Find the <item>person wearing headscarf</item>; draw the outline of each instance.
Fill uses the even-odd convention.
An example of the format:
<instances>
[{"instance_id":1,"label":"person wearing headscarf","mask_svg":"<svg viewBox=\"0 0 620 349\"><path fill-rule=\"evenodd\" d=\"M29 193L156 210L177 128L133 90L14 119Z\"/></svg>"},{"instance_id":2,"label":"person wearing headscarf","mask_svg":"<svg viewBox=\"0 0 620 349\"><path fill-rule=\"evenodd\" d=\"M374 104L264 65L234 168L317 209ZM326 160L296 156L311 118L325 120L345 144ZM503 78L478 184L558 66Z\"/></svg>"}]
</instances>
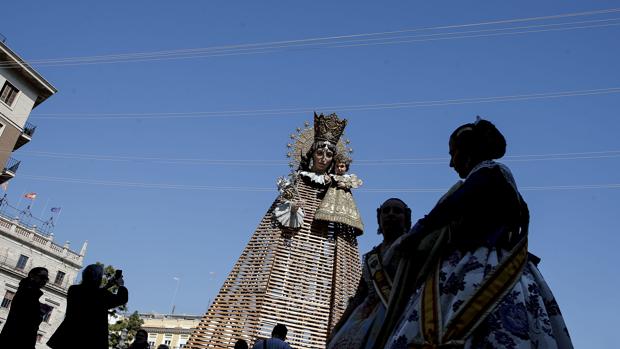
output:
<instances>
[{"instance_id":1,"label":"person wearing headscarf","mask_svg":"<svg viewBox=\"0 0 620 349\"><path fill-rule=\"evenodd\" d=\"M400 241L398 250L408 258L412 267L409 273L402 273L396 283L400 296L393 297L383 326L379 348L433 348L446 347L469 348L573 348L557 302L536 266L540 260L527 252L529 217L529 210L518 189L515 179L507 166L495 161L505 155L506 139L490 121L479 119L475 122L460 126L451 135L449 141L450 165L461 178L427 215L418 221L410 232Z\"/></svg>"}]
</instances>

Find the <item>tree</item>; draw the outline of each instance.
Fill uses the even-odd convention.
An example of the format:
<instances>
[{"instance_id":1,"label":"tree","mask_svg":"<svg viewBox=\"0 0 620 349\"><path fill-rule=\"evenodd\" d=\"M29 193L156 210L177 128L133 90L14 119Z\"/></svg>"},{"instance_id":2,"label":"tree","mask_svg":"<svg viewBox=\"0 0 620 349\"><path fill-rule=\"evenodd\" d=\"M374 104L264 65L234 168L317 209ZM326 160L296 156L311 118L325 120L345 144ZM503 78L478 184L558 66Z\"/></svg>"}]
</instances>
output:
<instances>
[{"instance_id":1,"label":"tree","mask_svg":"<svg viewBox=\"0 0 620 349\"><path fill-rule=\"evenodd\" d=\"M137 311L134 311L129 317L123 318L114 324L109 325L110 336L109 341L109 346L112 348L118 348L121 343L121 339L124 331L126 333L125 344L126 347L128 343L132 342L135 337L136 332L142 327L143 321L140 317Z\"/></svg>"}]
</instances>

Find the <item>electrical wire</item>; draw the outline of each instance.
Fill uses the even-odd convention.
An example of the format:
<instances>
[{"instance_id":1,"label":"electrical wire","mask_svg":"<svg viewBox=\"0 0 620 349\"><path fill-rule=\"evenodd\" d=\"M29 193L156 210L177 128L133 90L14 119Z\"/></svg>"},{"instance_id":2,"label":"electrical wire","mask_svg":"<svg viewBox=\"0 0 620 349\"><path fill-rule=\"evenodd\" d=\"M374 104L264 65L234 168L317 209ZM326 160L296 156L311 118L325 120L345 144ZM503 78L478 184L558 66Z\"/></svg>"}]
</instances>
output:
<instances>
[{"instance_id":1,"label":"electrical wire","mask_svg":"<svg viewBox=\"0 0 620 349\"><path fill-rule=\"evenodd\" d=\"M106 120L129 119L169 119L192 118L208 118L221 117L230 118L266 116L287 116L311 113L317 110L360 111L400 109L413 108L443 106L503 102L535 100L583 96L614 94L620 93L620 87L611 87L607 88L562 91L482 97L399 102L387 103L331 106L303 107L297 107L266 109L252 109L225 111L159 112L147 112L133 113L129 112L107 113L43 113L32 115L32 119L50 119L59 120L63 119L78 120ZM26 116L17 115L22 118Z\"/></svg>"},{"instance_id":2,"label":"electrical wire","mask_svg":"<svg viewBox=\"0 0 620 349\"><path fill-rule=\"evenodd\" d=\"M84 184L106 186L129 187L151 189L195 190L206 191L224 191L247 192L274 192L276 188L258 187L224 186L190 185L182 184L156 183L117 181L76 178L58 177L42 176L22 174L20 177L28 178L33 180L57 182L75 184ZM519 191L548 191L571 190L600 189L620 189L620 184L614 183L608 184L565 185L545 186L528 186L520 187ZM404 193L441 193L446 191L446 189L434 188L360 188L355 192L370 193L391 193L395 192Z\"/></svg>"},{"instance_id":3,"label":"electrical wire","mask_svg":"<svg viewBox=\"0 0 620 349\"><path fill-rule=\"evenodd\" d=\"M83 56L47 59L33 59L28 62L39 66L55 66L78 65L129 62L139 62L157 60L196 58L245 54L258 54L278 51L283 49L311 47L327 47L332 48L406 43L439 40L536 33L550 31L596 28L610 26L620 25L620 23L599 24L603 22L615 22L620 18L611 18L583 21L577 21L515 27L510 27L474 30L415 35L402 35L409 33L453 29L460 29L483 26L555 20L565 18L606 15L620 12L620 7L602 10L570 13L547 16L531 17L473 23L398 30L390 31L321 37L247 44L225 45L199 48L168 50L92 56ZM0 67L14 67L16 63L10 62L0 63ZM533 30L533 28L556 27L565 26L561 28L552 28ZM500 31L511 31L504 33Z\"/></svg>"},{"instance_id":4,"label":"electrical wire","mask_svg":"<svg viewBox=\"0 0 620 349\"><path fill-rule=\"evenodd\" d=\"M141 156L119 155L66 153L39 151L21 151L22 154L40 157L75 160L104 161L129 162L144 161L149 162L183 164L230 166L280 166L287 165L288 161L284 160L264 159L217 159L195 158L164 157L158 156ZM611 150L607 151L579 152L562 153L515 155L502 157L502 162L519 162L542 161L594 159L616 158L620 157L620 150ZM428 165L445 164L450 159L446 157L420 157L418 158L378 159L365 159L355 160L355 165L368 166L399 165Z\"/></svg>"}]
</instances>

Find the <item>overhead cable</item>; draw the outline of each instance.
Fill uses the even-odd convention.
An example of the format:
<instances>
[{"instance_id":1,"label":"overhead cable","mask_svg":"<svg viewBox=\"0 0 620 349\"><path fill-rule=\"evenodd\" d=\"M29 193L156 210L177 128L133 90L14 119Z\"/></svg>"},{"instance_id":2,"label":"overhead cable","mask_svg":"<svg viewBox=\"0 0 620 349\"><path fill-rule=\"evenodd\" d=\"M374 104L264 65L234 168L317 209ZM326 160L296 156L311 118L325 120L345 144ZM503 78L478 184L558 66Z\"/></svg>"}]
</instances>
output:
<instances>
[{"instance_id":1,"label":"overhead cable","mask_svg":"<svg viewBox=\"0 0 620 349\"><path fill-rule=\"evenodd\" d=\"M477 30L463 30L439 33L414 35L403 35L411 33L429 31L438 31L452 29L463 29L482 26L505 25L538 21L550 21L565 18L586 17L612 14L620 12L620 8L613 8L604 10L568 13L548 16L529 17L464 24L417 28L369 33L364 33L267 42L247 44L225 45L199 48L168 50L92 56L83 56L47 59L32 59L27 63L42 66L80 65L161 60L196 58L218 56L257 54L278 51L284 49L296 48L329 47L333 48L344 47L395 44L439 40L522 34L550 31L596 28L619 25L618 18L608 18L584 21L577 21L516 27L512 26L497 28ZM0 63L0 67L13 67L13 62ZM536 30L534 28L546 28Z\"/></svg>"},{"instance_id":2,"label":"overhead cable","mask_svg":"<svg viewBox=\"0 0 620 349\"><path fill-rule=\"evenodd\" d=\"M274 192L276 188L260 187L225 186L190 185L182 184L152 183L140 182L118 181L90 179L43 176L22 174L20 177L28 178L34 180L77 184L84 184L106 186L131 187L137 188L156 189L191 190L212 191L229 191L252 192ZM571 190L600 189L620 189L620 184L615 183L609 184L564 185L546 186L523 186L518 189L522 191L548 191ZM374 193L391 193L395 192L404 193L441 193L446 191L446 189L436 188L360 188L355 192Z\"/></svg>"},{"instance_id":3,"label":"overhead cable","mask_svg":"<svg viewBox=\"0 0 620 349\"><path fill-rule=\"evenodd\" d=\"M99 113L43 113L32 115L32 118L41 119L56 119L87 120L98 119L105 120L128 119L169 119L192 118L226 118L280 116L293 116L297 114L305 114L323 110L355 111L384 110L471 104L520 101L598 95L615 94L620 93L620 87L609 87L605 88L549 92L482 97L399 102L371 104L345 105L306 107L297 107L266 109L254 109L223 111L157 112L135 112Z\"/></svg>"}]
</instances>

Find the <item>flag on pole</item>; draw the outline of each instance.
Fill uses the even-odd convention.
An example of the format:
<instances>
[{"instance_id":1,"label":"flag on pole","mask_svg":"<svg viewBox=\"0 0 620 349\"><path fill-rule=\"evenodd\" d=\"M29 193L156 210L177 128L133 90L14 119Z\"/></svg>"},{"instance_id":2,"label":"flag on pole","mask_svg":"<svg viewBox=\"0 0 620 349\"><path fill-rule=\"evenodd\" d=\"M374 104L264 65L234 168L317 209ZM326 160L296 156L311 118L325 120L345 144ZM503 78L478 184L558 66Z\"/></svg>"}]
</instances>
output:
<instances>
[{"instance_id":1,"label":"flag on pole","mask_svg":"<svg viewBox=\"0 0 620 349\"><path fill-rule=\"evenodd\" d=\"M61 207L52 207L51 210L52 213L59 213L61 211Z\"/></svg>"},{"instance_id":2,"label":"flag on pole","mask_svg":"<svg viewBox=\"0 0 620 349\"><path fill-rule=\"evenodd\" d=\"M25 198L33 200L36 198L37 194L38 193L32 192L30 193L28 193L24 195L24 199Z\"/></svg>"}]
</instances>

